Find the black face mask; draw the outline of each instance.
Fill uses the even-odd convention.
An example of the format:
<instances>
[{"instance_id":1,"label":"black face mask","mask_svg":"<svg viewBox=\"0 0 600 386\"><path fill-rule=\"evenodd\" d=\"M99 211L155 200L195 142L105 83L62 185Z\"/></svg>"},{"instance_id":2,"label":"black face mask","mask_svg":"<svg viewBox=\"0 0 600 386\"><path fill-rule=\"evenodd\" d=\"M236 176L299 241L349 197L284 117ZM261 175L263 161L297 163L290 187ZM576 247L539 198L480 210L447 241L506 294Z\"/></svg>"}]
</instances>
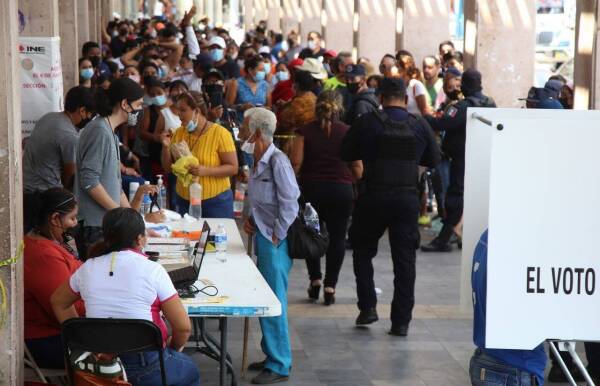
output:
<instances>
[{"instance_id":1,"label":"black face mask","mask_svg":"<svg viewBox=\"0 0 600 386\"><path fill-rule=\"evenodd\" d=\"M129 33L128 29L121 29L119 30L119 34L120 36L124 36L128 35L128 31Z\"/></svg>"},{"instance_id":2,"label":"black face mask","mask_svg":"<svg viewBox=\"0 0 600 386\"><path fill-rule=\"evenodd\" d=\"M93 118L86 118L84 119L83 119L75 126L79 129L83 129L92 119Z\"/></svg>"},{"instance_id":3,"label":"black face mask","mask_svg":"<svg viewBox=\"0 0 600 386\"><path fill-rule=\"evenodd\" d=\"M211 84L209 85L205 85L204 88L205 92L208 94L209 100L211 107L221 106L223 103L223 85L217 84Z\"/></svg>"},{"instance_id":4,"label":"black face mask","mask_svg":"<svg viewBox=\"0 0 600 386\"><path fill-rule=\"evenodd\" d=\"M347 86L349 92L354 95L357 94L360 88L360 83L348 83Z\"/></svg>"},{"instance_id":5,"label":"black face mask","mask_svg":"<svg viewBox=\"0 0 600 386\"><path fill-rule=\"evenodd\" d=\"M461 92L459 91L461 90L454 90L451 92L446 93L446 96L451 100L458 100Z\"/></svg>"},{"instance_id":6,"label":"black face mask","mask_svg":"<svg viewBox=\"0 0 600 386\"><path fill-rule=\"evenodd\" d=\"M93 56L89 58L90 62L91 62L93 67L95 68L99 65L101 61L101 57L99 56Z\"/></svg>"}]
</instances>

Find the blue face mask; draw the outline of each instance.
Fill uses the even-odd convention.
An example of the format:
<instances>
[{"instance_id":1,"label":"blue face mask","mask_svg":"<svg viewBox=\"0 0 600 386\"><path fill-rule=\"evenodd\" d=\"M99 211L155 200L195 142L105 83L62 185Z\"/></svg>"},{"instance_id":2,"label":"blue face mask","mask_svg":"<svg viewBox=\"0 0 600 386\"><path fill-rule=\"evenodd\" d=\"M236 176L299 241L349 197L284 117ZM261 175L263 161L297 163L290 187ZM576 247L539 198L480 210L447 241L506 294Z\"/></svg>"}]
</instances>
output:
<instances>
[{"instance_id":1,"label":"blue face mask","mask_svg":"<svg viewBox=\"0 0 600 386\"><path fill-rule=\"evenodd\" d=\"M263 81L265 79L266 75L265 71L258 71L254 77L254 80L257 82Z\"/></svg>"},{"instance_id":2,"label":"blue face mask","mask_svg":"<svg viewBox=\"0 0 600 386\"><path fill-rule=\"evenodd\" d=\"M276 75L279 81L285 81L289 79L289 72L285 71L278 71Z\"/></svg>"},{"instance_id":3,"label":"blue face mask","mask_svg":"<svg viewBox=\"0 0 600 386\"><path fill-rule=\"evenodd\" d=\"M80 71L80 75L83 79L87 80L92 78L94 74L94 70L91 68L86 68L81 70Z\"/></svg>"},{"instance_id":4,"label":"blue face mask","mask_svg":"<svg viewBox=\"0 0 600 386\"><path fill-rule=\"evenodd\" d=\"M197 124L194 118L191 119L193 120L191 120L187 123L186 128L189 134L195 131L197 127Z\"/></svg>"},{"instance_id":5,"label":"blue face mask","mask_svg":"<svg viewBox=\"0 0 600 386\"><path fill-rule=\"evenodd\" d=\"M269 63L264 63L264 71L267 75L268 74L271 72L271 64Z\"/></svg>"},{"instance_id":6,"label":"blue face mask","mask_svg":"<svg viewBox=\"0 0 600 386\"><path fill-rule=\"evenodd\" d=\"M165 105L167 101L167 99L166 95L162 94L164 95L159 95L153 98L154 100L154 105L161 106Z\"/></svg>"},{"instance_id":7,"label":"blue face mask","mask_svg":"<svg viewBox=\"0 0 600 386\"><path fill-rule=\"evenodd\" d=\"M224 57L224 53L223 49L212 49L210 52L211 58L212 56L213 61L217 62L221 61Z\"/></svg>"},{"instance_id":8,"label":"blue face mask","mask_svg":"<svg viewBox=\"0 0 600 386\"><path fill-rule=\"evenodd\" d=\"M158 78L161 79L165 77L167 75L165 70L161 67L159 67L158 70Z\"/></svg>"},{"instance_id":9,"label":"blue face mask","mask_svg":"<svg viewBox=\"0 0 600 386\"><path fill-rule=\"evenodd\" d=\"M154 98L144 95L143 100L143 104L147 106L150 106L154 104Z\"/></svg>"}]
</instances>

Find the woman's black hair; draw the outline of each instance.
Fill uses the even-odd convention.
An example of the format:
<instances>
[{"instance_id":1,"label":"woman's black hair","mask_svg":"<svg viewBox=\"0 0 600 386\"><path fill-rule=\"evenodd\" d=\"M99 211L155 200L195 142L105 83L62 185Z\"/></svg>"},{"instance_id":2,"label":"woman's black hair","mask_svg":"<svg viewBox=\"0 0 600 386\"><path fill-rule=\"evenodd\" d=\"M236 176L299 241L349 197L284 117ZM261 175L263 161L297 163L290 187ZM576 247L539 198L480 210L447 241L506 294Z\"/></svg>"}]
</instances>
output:
<instances>
[{"instance_id":1,"label":"woman's black hair","mask_svg":"<svg viewBox=\"0 0 600 386\"><path fill-rule=\"evenodd\" d=\"M77 207L77 202L73 193L63 188L55 187L57 188L51 188L42 192L37 192L34 194L30 205L29 212L31 216L31 223L36 230L40 230L47 227L49 219L55 212L63 215L67 214Z\"/></svg>"},{"instance_id":2,"label":"woman's black hair","mask_svg":"<svg viewBox=\"0 0 600 386\"><path fill-rule=\"evenodd\" d=\"M244 65L245 70L254 69L258 67L260 63L263 63L264 61L263 57L259 55L255 55L245 60Z\"/></svg>"},{"instance_id":3,"label":"woman's black hair","mask_svg":"<svg viewBox=\"0 0 600 386\"><path fill-rule=\"evenodd\" d=\"M143 77L142 82L146 89L147 90L151 89L152 88L160 88L164 90L166 88L165 87L164 83L160 81L157 77L148 75Z\"/></svg>"},{"instance_id":4,"label":"woman's black hair","mask_svg":"<svg viewBox=\"0 0 600 386\"><path fill-rule=\"evenodd\" d=\"M122 77L112 82L108 90L104 90L101 88L96 89L96 106L98 114L104 117L111 115L115 106L119 105L124 98L127 102L131 103L143 97L144 92L140 85L127 77Z\"/></svg>"},{"instance_id":5,"label":"woman's black hair","mask_svg":"<svg viewBox=\"0 0 600 386\"><path fill-rule=\"evenodd\" d=\"M176 80L169 83L168 88L168 89L170 93L173 89L174 88L178 86L182 86L187 90L189 90L189 88L187 84L182 80Z\"/></svg>"},{"instance_id":6,"label":"woman's black hair","mask_svg":"<svg viewBox=\"0 0 600 386\"><path fill-rule=\"evenodd\" d=\"M143 74L143 70L148 67L152 67L156 70L157 74L159 72L159 68L154 62L147 60L143 60L138 66L138 70L141 75Z\"/></svg>"},{"instance_id":7,"label":"woman's black hair","mask_svg":"<svg viewBox=\"0 0 600 386\"><path fill-rule=\"evenodd\" d=\"M312 76L308 71L297 71L294 77L294 84L297 90L305 92L308 91L312 91L315 87L315 80Z\"/></svg>"},{"instance_id":8,"label":"woman's black hair","mask_svg":"<svg viewBox=\"0 0 600 386\"><path fill-rule=\"evenodd\" d=\"M145 236L145 224L141 215L133 209L129 208L116 208L107 212L104 216L102 224L103 240L92 245L88 253L89 258L92 258L134 247L139 236Z\"/></svg>"}]
</instances>

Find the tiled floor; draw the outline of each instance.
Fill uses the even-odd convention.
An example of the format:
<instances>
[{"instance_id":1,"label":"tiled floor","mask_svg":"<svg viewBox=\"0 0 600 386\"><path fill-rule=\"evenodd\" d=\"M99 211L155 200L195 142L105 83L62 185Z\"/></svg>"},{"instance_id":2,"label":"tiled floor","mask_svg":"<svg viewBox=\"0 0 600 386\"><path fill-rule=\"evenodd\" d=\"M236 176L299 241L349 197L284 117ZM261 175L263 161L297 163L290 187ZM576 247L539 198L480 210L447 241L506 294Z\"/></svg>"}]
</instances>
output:
<instances>
[{"instance_id":1,"label":"tiled floor","mask_svg":"<svg viewBox=\"0 0 600 386\"><path fill-rule=\"evenodd\" d=\"M282 385L299 386L469 386L468 363L474 348L472 342L472 320L458 313L460 257L458 249L451 253L431 254L417 253L416 307L408 338L388 336L390 303L393 290L393 277L388 240L385 236L380 243L380 251L375 260L376 284L381 290L378 309L380 321L366 328L356 328L353 323L357 315L354 276L352 270L351 251L347 252L337 291L336 304L330 307L309 303L306 298L307 277L306 268L302 261L296 261L290 275L289 301L290 327L294 361L290 380ZM243 326L240 319L229 322L229 350L239 374L242 354ZM199 354L192 354L201 369L203 385L218 385L218 368L216 363ZM260 347L260 331L258 322L255 318L251 323L249 358L250 362L264 359ZM247 386L254 373L248 373L238 384ZM216 324L212 321L208 323L216 328ZM429 236L425 230L425 240Z\"/></svg>"}]
</instances>

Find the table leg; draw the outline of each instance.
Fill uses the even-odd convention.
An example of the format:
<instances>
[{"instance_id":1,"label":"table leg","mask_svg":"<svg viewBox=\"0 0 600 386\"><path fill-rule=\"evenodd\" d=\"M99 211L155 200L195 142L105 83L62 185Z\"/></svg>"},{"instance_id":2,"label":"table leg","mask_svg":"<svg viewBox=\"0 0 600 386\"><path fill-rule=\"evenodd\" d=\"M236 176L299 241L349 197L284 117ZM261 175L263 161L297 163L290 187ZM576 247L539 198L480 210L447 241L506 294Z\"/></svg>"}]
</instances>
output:
<instances>
[{"instance_id":1,"label":"table leg","mask_svg":"<svg viewBox=\"0 0 600 386\"><path fill-rule=\"evenodd\" d=\"M220 325L220 358L219 356L220 364L220 386L225 386L225 379L227 371L227 318L223 317L219 319Z\"/></svg>"}]
</instances>

